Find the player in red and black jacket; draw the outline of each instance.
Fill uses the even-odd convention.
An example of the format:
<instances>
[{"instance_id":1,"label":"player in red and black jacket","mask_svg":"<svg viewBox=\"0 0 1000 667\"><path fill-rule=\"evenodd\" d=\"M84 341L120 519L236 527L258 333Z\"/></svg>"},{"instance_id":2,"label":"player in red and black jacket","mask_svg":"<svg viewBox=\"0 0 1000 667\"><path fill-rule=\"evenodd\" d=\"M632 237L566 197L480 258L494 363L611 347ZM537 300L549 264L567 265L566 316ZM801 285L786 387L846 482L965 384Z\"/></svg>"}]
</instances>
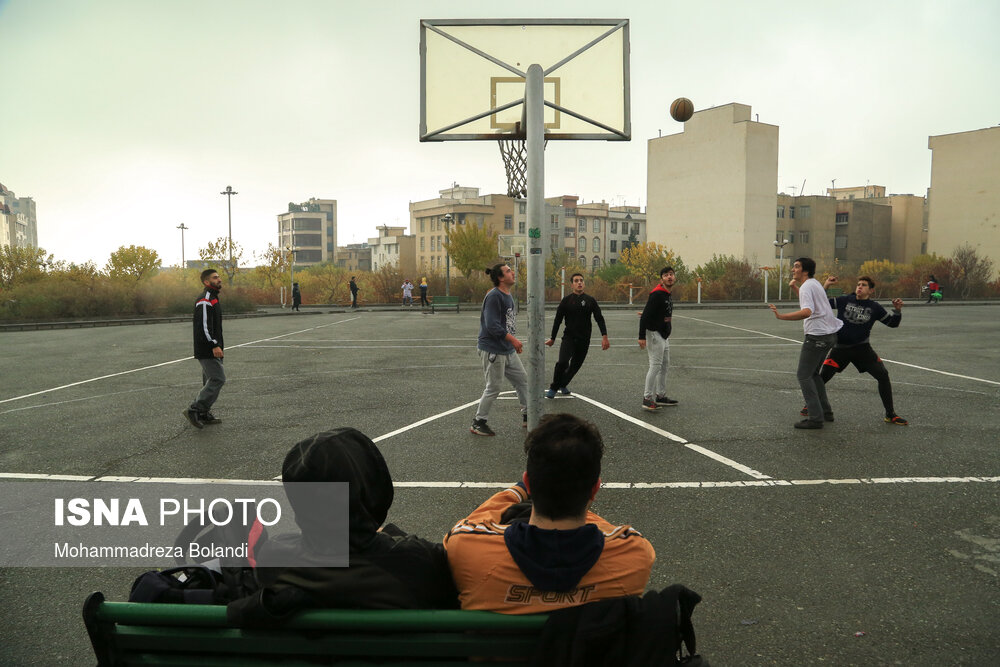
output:
<instances>
[{"instance_id":1,"label":"player in red and black jacket","mask_svg":"<svg viewBox=\"0 0 1000 667\"><path fill-rule=\"evenodd\" d=\"M218 297L222 286L221 279L215 269L207 269L200 274L204 288L194 306L193 325L194 356L199 362L202 368L203 387L195 400L183 413L190 423L200 430L207 424L218 424L222 421L211 414L210 409L217 399L220 391L226 380L223 364L224 346L222 327L222 310Z\"/></svg>"},{"instance_id":2,"label":"player in red and black jacket","mask_svg":"<svg viewBox=\"0 0 1000 667\"><path fill-rule=\"evenodd\" d=\"M672 303L670 291L676 280L675 271L670 267L664 267L660 272L660 281L650 292L640 319L638 342L640 349L648 350L649 368L645 382L642 408L654 412L661 406L675 406L679 402L666 396L665 391L667 368L669 364L669 344L668 339L672 330Z\"/></svg>"},{"instance_id":3,"label":"player in red and black jacket","mask_svg":"<svg viewBox=\"0 0 1000 667\"><path fill-rule=\"evenodd\" d=\"M884 364L870 344L870 333L877 320L891 328L897 328L901 322L902 299L896 298L892 300L893 309L891 313L870 297L875 285L874 281L868 276L863 276L858 279L855 293L829 299L837 317L845 323L837 334L837 341L823 365L821 376L824 383L853 363L859 373L868 373L877 380L879 393L885 412L885 423L904 426L909 423L895 413L890 378ZM837 282L836 276L831 276L824 282L824 289ZM807 409L803 408L802 414L807 416Z\"/></svg>"},{"instance_id":4,"label":"player in red and black jacket","mask_svg":"<svg viewBox=\"0 0 1000 667\"><path fill-rule=\"evenodd\" d=\"M591 318L597 323L602 335L602 351L610 348L606 325L600 307L594 298L584 293L585 281L582 273L574 273L571 278L573 292L562 299L557 309L550 338L544 343L549 347L553 345L560 326L564 319L566 324L552 383L545 393L546 398L554 398L557 390L566 395L570 394L568 385L581 367L588 353L592 329Z\"/></svg>"}]
</instances>

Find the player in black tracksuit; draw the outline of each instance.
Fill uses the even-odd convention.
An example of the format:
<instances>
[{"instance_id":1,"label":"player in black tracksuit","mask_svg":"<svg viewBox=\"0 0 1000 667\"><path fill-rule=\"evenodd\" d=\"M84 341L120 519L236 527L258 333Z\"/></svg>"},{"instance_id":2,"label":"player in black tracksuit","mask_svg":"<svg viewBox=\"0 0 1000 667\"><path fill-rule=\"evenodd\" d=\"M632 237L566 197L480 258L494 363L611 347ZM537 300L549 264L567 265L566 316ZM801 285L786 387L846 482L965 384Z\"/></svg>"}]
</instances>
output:
<instances>
[{"instance_id":1,"label":"player in black tracksuit","mask_svg":"<svg viewBox=\"0 0 1000 667\"><path fill-rule=\"evenodd\" d=\"M891 385L887 369L869 343L870 334L875 322L879 321L892 328L898 327L901 322L902 299L892 299L893 313L889 312L877 302L869 298L875 285L871 277L863 276L858 279L855 293L830 299L831 305L836 312L837 318L844 322L844 326L838 331L836 345L831 351L822 368L821 377L824 383L853 363L859 373L867 372L877 380L879 393L884 407L886 423L905 426L909 423L895 413ZM824 285L824 289L838 280L832 275ZM804 407L802 414L808 414Z\"/></svg>"},{"instance_id":2,"label":"player in black tracksuit","mask_svg":"<svg viewBox=\"0 0 1000 667\"><path fill-rule=\"evenodd\" d=\"M551 335L545 344L551 347L554 343L560 325L565 317L566 324L552 383L545 393L546 398L554 398L557 390L566 395L570 394L568 385L581 367L588 353L592 329L591 318L597 323L602 335L602 350L607 350L610 346L605 322L599 306L592 297L584 293L584 275L575 272L571 278L573 292L565 297L560 303L557 309Z\"/></svg>"},{"instance_id":3,"label":"player in black tracksuit","mask_svg":"<svg viewBox=\"0 0 1000 667\"><path fill-rule=\"evenodd\" d=\"M222 280L214 269L207 269L201 273L203 289L195 305L193 315L193 330L194 356L199 362L202 368L203 386L196 399L183 413L193 427L200 429L207 424L217 424L222 422L210 412L226 379L223 363L224 351L224 343L222 329L222 310L218 298Z\"/></svg>"}]
</instances>

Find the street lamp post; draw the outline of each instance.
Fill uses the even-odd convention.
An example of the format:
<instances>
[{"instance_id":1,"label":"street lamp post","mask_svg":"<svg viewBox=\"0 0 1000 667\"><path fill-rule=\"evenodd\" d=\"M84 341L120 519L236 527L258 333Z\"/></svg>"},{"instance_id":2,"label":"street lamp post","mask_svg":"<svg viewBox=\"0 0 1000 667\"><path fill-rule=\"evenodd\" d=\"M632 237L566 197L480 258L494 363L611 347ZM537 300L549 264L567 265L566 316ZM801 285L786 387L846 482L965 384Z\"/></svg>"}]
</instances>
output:
<instances>
[{"instance_id":1,"label":"street lamp post","mask_svg":"<svg viewBox=\"0 0 1000 667\"><path fill-rule=\"evenodd\" d=\"M238 192L234 191L230 185L227 185L225 191L220 192L220 194L227 196L228 220L228 233L229 255L229 263L232 270L233 256L232 227L231 222L231 196L238 194ZM230 285L232 282L232 277L230 272Z\"/></svg>"},{"instance_id":2,"label":"street lamp post","mask_svg":"<svg viewBox=\"0 0 1000 667\"><path fill-rule=\"evenodd\" d=\"M185 254L184 245L184 231L188 229L183 222L177 226L177 229L181 230L182 252L182 262L181 267L186 268Z\"/></svg>"},{"instance_id":3,"label":"street lamp post","mask_svg":"<svg viewBox=\"0 0 1000 667\"><path fill-rule=\"evenodd\" d=\"M783 268L783 252L784 246L791 242L787 239L782 239L781 243L777 240L773 242L774 246L779 248L779 268L778 295L778 301L781 301L781 296L783 280L782 276Z\"/></svg>"},{"instance_id":4,"label":"street lamp post","mask_svg":"<svg viewBox=\"0 0 1000 667\"><path fill-rule=\"evenodd\" d=\"M451 214L446 214L440 219L445 222L446 232L446 243L448 244L446 247L446 280L445 284L446 296L450 296L450 249L449 251L450 243L450 224L453 218Z\"/></svg>"}]
</instances>

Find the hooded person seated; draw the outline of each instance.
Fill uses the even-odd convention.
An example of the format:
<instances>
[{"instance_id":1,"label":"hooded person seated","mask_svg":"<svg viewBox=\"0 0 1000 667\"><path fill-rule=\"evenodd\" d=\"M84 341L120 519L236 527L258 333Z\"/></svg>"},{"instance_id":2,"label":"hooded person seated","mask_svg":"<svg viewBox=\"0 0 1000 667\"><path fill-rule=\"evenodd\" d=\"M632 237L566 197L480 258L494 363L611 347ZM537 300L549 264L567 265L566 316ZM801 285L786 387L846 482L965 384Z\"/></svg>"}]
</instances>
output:
<instances>
[{"instance_id":1,"label":"hooded person seated","mask_svg":"<svg viewBox=\"0 0 1000 667\"><path fill-rule=\"evenodd\" d=\"M305 608L410 609L457 607L457 594L442 545L407 534L392 524L384 524L395 493L385 460L372 440L353 428L341 428L319 433L296 444L285 457L281 478L301 532L265 540L252 545L257 577L262 587L256 594L228 604L228 621L243 626L271 624ZM328 509L334 504L333 486L324 492L324 486L305 482L345 482L349 484L349 567L321 566L343 549L343 520ZM268 563L286 563L292 561L303 564L295 567L268 567ZM316 498L317 487L326 497Z\"/></svg>"}]
</instances>

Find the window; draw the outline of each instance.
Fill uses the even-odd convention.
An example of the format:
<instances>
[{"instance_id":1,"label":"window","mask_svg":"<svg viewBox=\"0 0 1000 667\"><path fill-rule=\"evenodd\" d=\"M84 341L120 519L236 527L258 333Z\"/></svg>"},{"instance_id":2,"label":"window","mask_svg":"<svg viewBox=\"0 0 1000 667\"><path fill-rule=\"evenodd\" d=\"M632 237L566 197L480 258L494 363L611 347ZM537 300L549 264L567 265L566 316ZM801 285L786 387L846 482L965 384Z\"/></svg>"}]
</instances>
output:
<instances>
[{"instance_id":1,"label":"window","mask_svg":"<svg viewBox=\"0 0 1000 667\"><path fill-rule=\"evenodd\" d=\"M803 244L809 243L809 233L808 231L804 231L799 233L799 242Z\"/></svg>"},{"instance_id":2,"label":"window","mask_svg":"<svg viewBox=\"0 0 1000 667\"><path fill-rule=\"evenodd\" d=\"M596 270L600 268L600 259L598 256L594 256L592 262L592 266L594 270Z\"/></svg>"},{"instance_id":3,"label":"window","mask_svg":"<svg viewBox=\"0 0 1000 667\"><path fill-rule=\"evenodd\" d=\"M559 238L558 234L555 234L550 236L550 246L553 250L554 249L558 248Z\"/></svg>"},{"instance_id":4,"label":"window","mask_svg":"<svg viewBox=\"0 0 1000 667\"><path fill-rule=\"evenodd\" d=\"M609 249L611 253L616 253L617 251L617 241L612 239L609 243Z\"/></svg>"},{"instance_id":5,"label":"window","mask_svg":"<svg viewBox=\"0 0 1000 667\"><path fill-rule=\"evenodd\" d=\"M586 256L584 255L580 255L579 258L579 262L581 266L586 266L587 260Z\"/></svg>"},{"instance_id":6,"label":"window","mask_svg":"<svg viewBox=\"0 0 1000 667\"><path fill-rule=\"evenodd\" d=\"M799 206L799 219L805 219L811 217L811 206Z\"/></svg>"},{"instance_id":7,"label":"window","mask_svg":"<svg viewBox=\"0 0 1000 667\"><path fill-rule=\"evenodd\" d=\"M600 240L597 236L593 240L593 252L600 252Z\"/></svg>"},{"instance_id":8,"label":"window","mask_svg":"<svg viewBox=\"0 0 1000 667\"><path fill-rule=\"evenodd\" d=\"M524 234L526 229L526 222L524 221L519 221L518 226L518 233L520 234Z\"/></svg>"},{"instance_id":9,"label":"window","mask_svg":"<svg viewBox=\"0 0 1000 667\"><path fill-rule=\"evenodd\" d=\"M518 204L518 211L521 215L526 213L526 203L522 203L524 202Z\"/></svg>"},{"instance_id":10,"label":"window","mask_svg":"<svg viewBox=\"0 0 1000 667\"><path fill-rule=\"evenodd\" d=\"M431 237L430 246L430 250L433 252L437 251L436 250L436 237Z\"/></svg>"},{"instance_id":11,"label":"window","mask_svg":"<svg viewBox=\"0 0 1000 667\"><path fill-rule=\"evenodd\" d=\"M511 215L504 215L504 230L513 230L513 220Z\"/></svg>"},{"instance_id":12,"label":"window","mask_svg":"<svg viewBox=\"0 0 1000 667\"><path fill-rule=\"evenodd\" d=\"M296 218L293 222L293 230L312 231L321 231L322 227L322 221L318 218Z\"/></svg>"},{"instance_id":13,"label":"window","mask_svg":"<svg viewBox=\"0 0 1000 667\"><path fill-rule=\"evenodd\" d=\"M584 233L587 229L587 222L586 218L579 218L578 223L578 229Z\"/></svg>"},{"instance_id":14,"label":"window","mask_svg":"<svg viewBox=\"0 0 1000 667\"><path fill-rule=\"evenodd\" d=\"M780 218L784 218L785 216L785 206L781 205L777 207L777 217Z\"/></svg>"},{"instance_id":15,"label":"window","mask_svg":"<svg viewBox=\"0 0 1000 667\"><path fill-rule=\"evenodd\" d=\"M466 214L464 213L458 213L457 216L457 224L462 225L464 225L466 221Z\"/></svg>"},{"instance_id":16,"label":"window","mask_svg":"<svg viewBox=\"0 0 1000 667\"><path fill-rule=\"evenodd\" d=\"M601 221L598 219L594 219L593 223L593 232L596 233L600 233L601 231Z\"/></svg>"},{"instance_id":17,"label":"window","mask_svg":"<svg viewBox=\"0 0 1000 667\"><path fill-rule=\"evenodd\" d=\"M847 243L848 237L846 236L835 236L835 249L844 249L847 247Z\"/></svg>"},{"instance_id":18,"label":"window","mask_svg":"<svg viewBox=\"0 0 1000 667\"><path fill-rule=\"evenodd\" d=\"M848 222L849 215L846 211L842 213L836 213L836 221L835 219L836 224L847 224Z\"/></svg>"},{"instance_id":19,"label":"window","mask_svg":"<svg viewBox=\"0 0 1000 667\"><path fill-rule=\"evenodd\" d=\"M334 252L333 244L332 242L328 242L327 245L327 251L331 253Z\"/></svg>"},{"instance_id":20,"label":"window","mask_svg":"<svg viewBox=\"0 0 1000 667\"><path fill-rule=\"evenodd\" d=\"M611 221L610 224L610 233L613 234L617 234L618 230L618 225L617 221Z\"/></svg>"},{"instance_id":21,"label":"window","mask_svg":"<svg viewBox=\"0 0 1000 667\"><path fill-rule=\"evenodd\" d=\"M423 251L425 250L425 238L427 237L421 237L420 240L420 250Z\"/></svg>"},{"instance_id":22,"label":"window","mask_svg":"<svg viewBox=\"0 0 1000 667\"><path fill-rule=\"evenodd\" d=\"M585 252L587 248L587 239L584 237L580 237L578 243L578 248L580 252Z\"/></svg>"},{"instance_id":23,"label":"window","mask_svg":"<svg viewBox=\"0 0 1000 667\"><path fill-rule=\"evenodd\" d=\"M790 205L789 210L789 218L791 219L795 219L795 207Z\"/></svg>"},{"instance_id":24,"label":"window","mask_svg":"<svg viewBox=\"0 0 1000 667\"><path fill-rule=\"evenodd\" d=\"M784 231L782 230L778 230L776 234L775 241L781 244L784 240Z\"/></svg>"},{"instance_id":25,"label":"window","mask_svg":"<svg viewBox=\"0 0 1000 667\"><path fill-rule=\"evenodd\" d=\"M322 234L294 234L293 237L292 245L296 247L308 246L317 247L322 245Z\"/></svg>"},{"instance_id":26,"label":"window","mask_svg":"<svg viewBox=\"0 0 1000 667\"><path fill-rule=\"evenodd\" d=\"M425 219L420 219L419 222L420 228L420 232L425 232Z\"/></svg>"},{"instance_id":27,"label":"window","mask_svg":"<svg viewBox=\"0 0 1000 667\"><path fill-rule=\"evenodd\" d=\"M632 235L638 236L640 233L640 227L639 223L635 222L637 223L632 223L632 227L631 231Z\"/></svg>"},{"instance_id":28,"label":"window","mask_svg":"<svg viewBox=\"0 0 1000 667\"><path fill-rule=\"evenodd\" d=\"M795 243L795 232L793 231L789 231L788 234L787 240L791 243Z\"/></svg>"}]
</instances>

